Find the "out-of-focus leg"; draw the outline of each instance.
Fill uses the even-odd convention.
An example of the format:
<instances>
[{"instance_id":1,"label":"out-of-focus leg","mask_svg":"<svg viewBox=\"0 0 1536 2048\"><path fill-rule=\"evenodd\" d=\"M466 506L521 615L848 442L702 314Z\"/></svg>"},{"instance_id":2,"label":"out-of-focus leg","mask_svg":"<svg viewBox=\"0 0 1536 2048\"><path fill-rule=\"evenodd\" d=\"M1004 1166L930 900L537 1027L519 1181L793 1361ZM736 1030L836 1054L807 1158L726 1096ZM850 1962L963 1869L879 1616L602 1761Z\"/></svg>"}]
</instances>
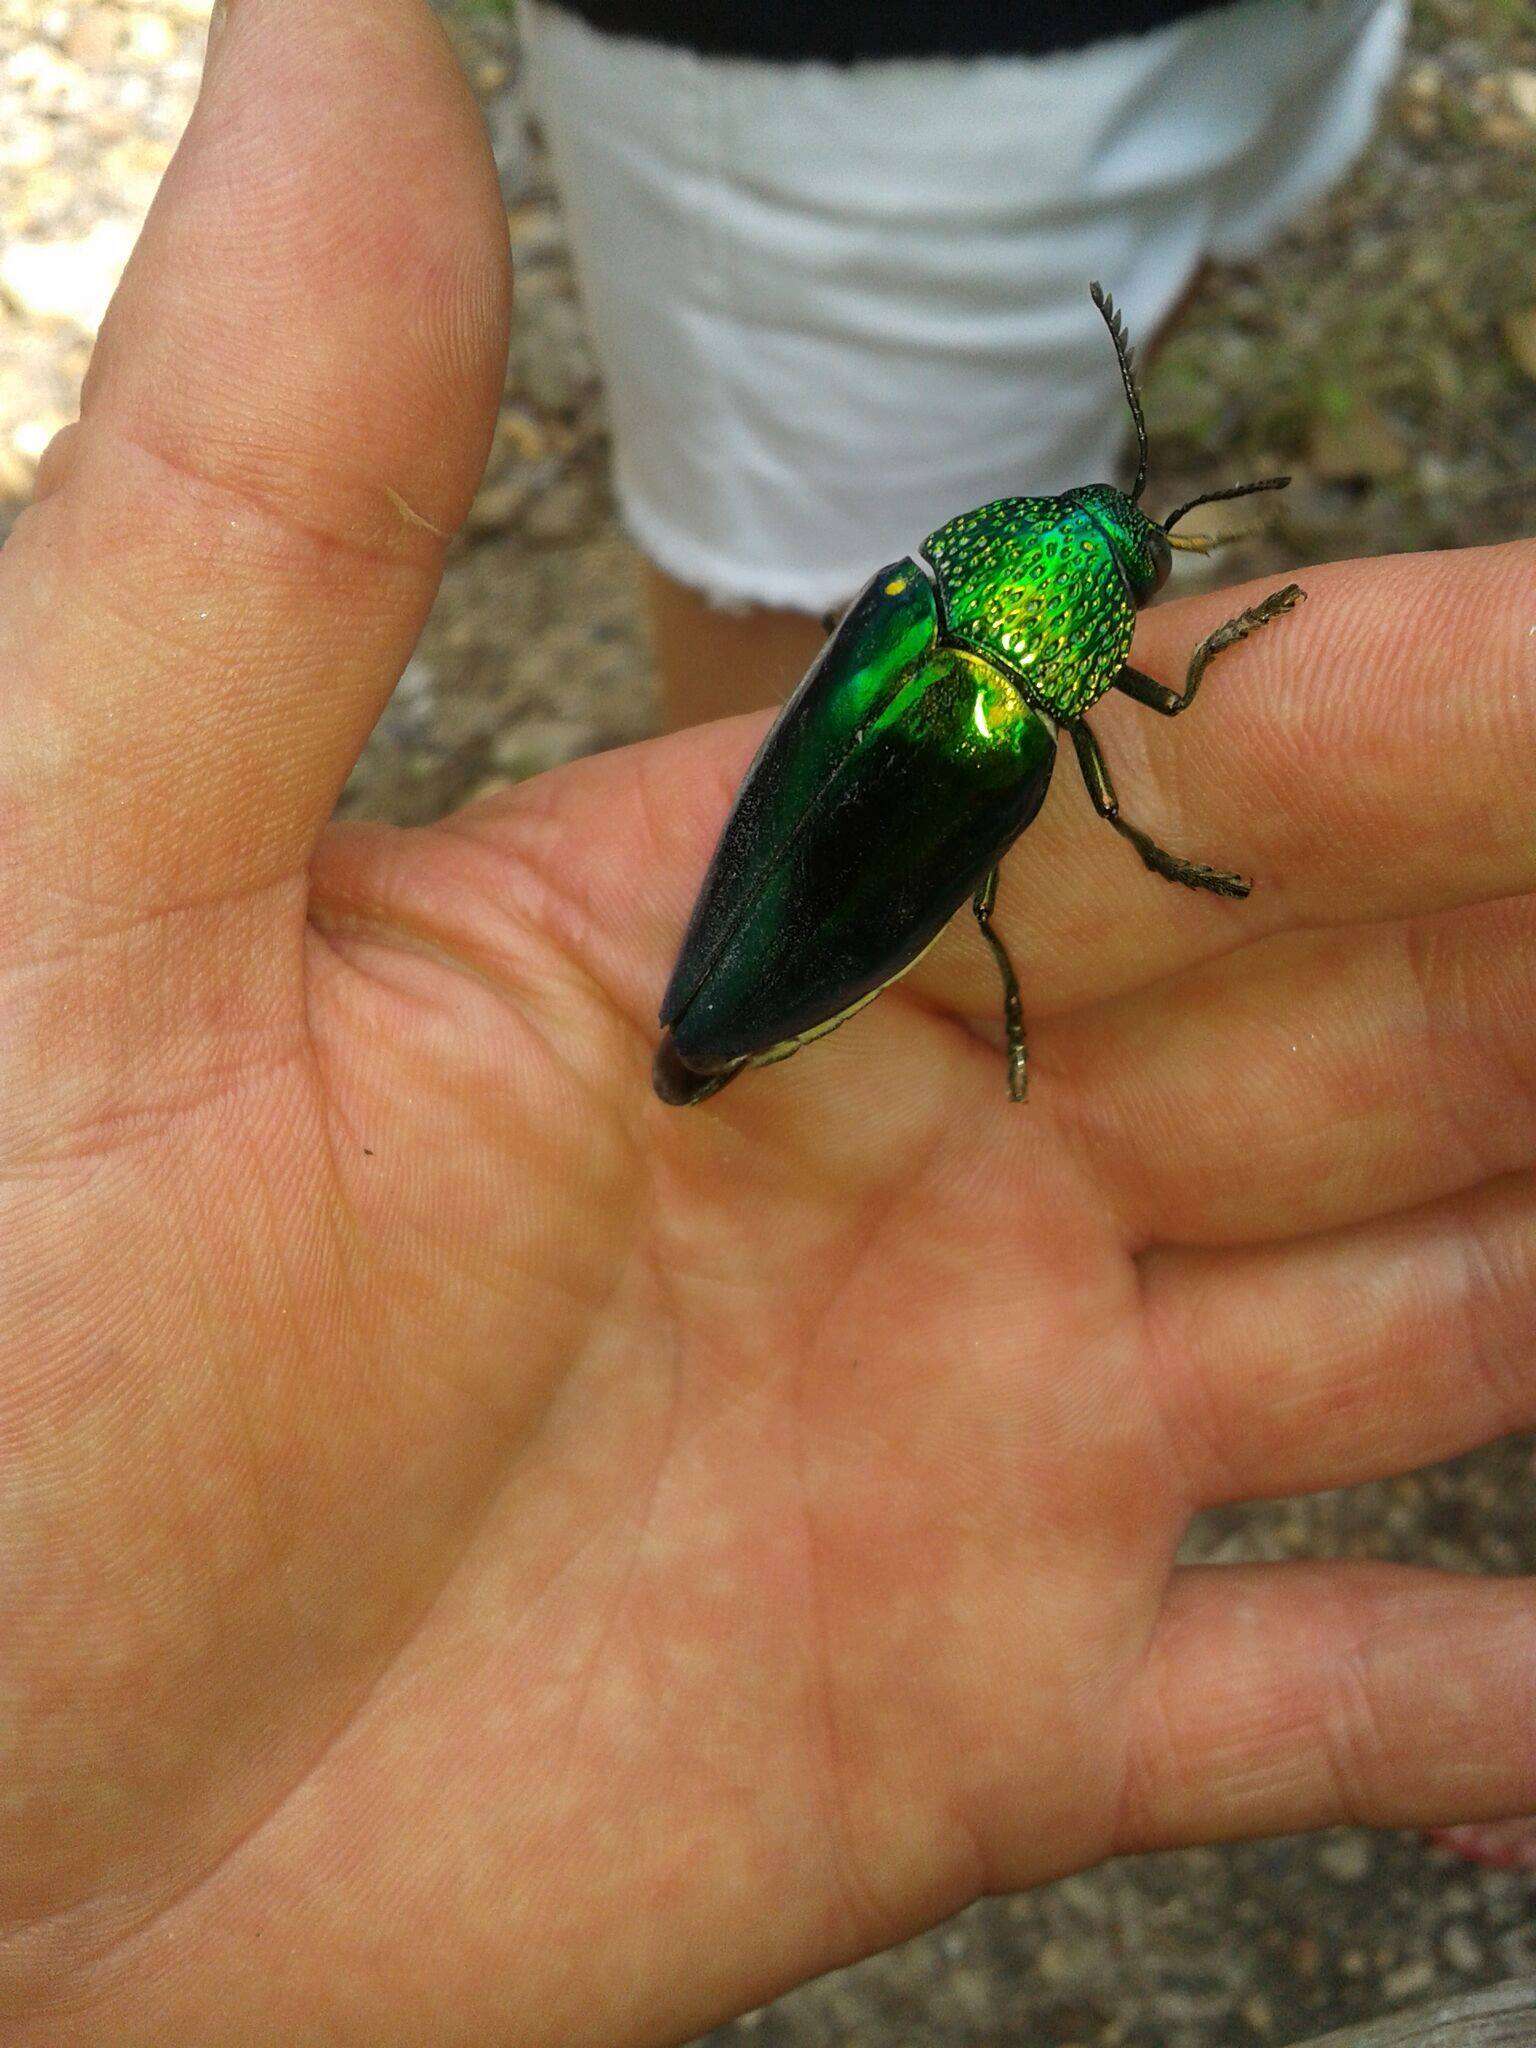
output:
<instances>
[{"instance_id":1,"label":"out-of-focus leg","mask_svg":"<svg viewBox=\"0 0 1536 2048\"><path fill-rule=\"evenodd\" d=\"M652 640L659 680L662 722L668 731L781 703L804 673L827 636L820 621L801 612L755 606L725 610L647 562L645 576Z\"/></svg>"},{"instance_id":2,"label":"out-of-focus leg","mask_svg":"<svg viewBox=\"0 0 1536 2048\"><path fill-rule=\"evenodd\" d=\"M672 727L782 700L817 649L821 616L945 520L997 496L1056 492L1116 474L1127 422L1087 279L1111 286L1143 348L1168 324L1208 255L1248 255L1340 172L1364 140L1399 44L1405 0L1340 0L1322 16L1305 0L1278 0L1264 9L1207 9L1140 35L1037 55L859 65L736 60L599 30L556 4L525 0L526 81L550 148L612 422L616 500L626 528L647 559L664 716Z\"/></svg>"}]
</instances>

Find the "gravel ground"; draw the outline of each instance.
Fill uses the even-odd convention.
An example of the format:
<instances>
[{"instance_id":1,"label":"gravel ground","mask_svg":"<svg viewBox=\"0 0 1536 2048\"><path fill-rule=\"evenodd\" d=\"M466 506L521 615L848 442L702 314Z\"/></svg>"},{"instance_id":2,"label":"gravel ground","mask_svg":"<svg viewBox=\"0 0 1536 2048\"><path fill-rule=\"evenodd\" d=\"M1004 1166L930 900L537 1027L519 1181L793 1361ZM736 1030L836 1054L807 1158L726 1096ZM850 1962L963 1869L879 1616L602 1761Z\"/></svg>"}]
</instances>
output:
<instances>
[{"instance_id":1,"label":"gravel ground","mask_svg":"<svg viewBox=\"0 0 1536 2048\"><path fill-rule=\"evenodd\" d=\"M1345 186L1256 267L1215 273L1155 366L1148 394L1162 489L1169 498L1239 474L1290 468L1299 478L1268 538L1225 558L1223 577L1330 556L1472 542L1531 530L1536 499L1536 26L1527 0L1420 0L1408 65L1383 135ZM1536 1876L1471 1866L1410 1835L1354 1832L1124 1862L1022 1898L987 1902L927 1938L818 1983L709 2037L715 2048L895 2048L915 2041L964 2048L1209 2048L1295 2041L1334 2025L1520 1972L1536 1973ZM646 731L651 687L636 629L632 565L610 515L601 399L545 167L516 97L516 41L496 16L440 0L494 129L518 270L517 326L496 448L467 534L454 550L439 607L344 800L352 812L421 821L474 792ZM45 441L71 414L99 314L191 106L208 0L0 0L0 536L24 498ZM1191 1536L1190 1553L1207 1559L1317 1555L1408 1559L1467 1570L1536 1571L1531 1445L1520 1441L1389 1484L1208 1518Z\"/></svg>"}]
</instances>

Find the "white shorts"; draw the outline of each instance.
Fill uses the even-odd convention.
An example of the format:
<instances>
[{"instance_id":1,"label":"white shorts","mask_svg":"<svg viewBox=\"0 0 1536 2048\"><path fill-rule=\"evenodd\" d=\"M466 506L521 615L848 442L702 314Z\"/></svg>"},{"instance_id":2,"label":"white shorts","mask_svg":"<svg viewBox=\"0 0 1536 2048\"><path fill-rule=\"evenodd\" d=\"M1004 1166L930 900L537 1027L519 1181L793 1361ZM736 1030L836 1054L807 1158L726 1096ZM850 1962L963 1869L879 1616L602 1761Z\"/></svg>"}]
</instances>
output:
<instances>
[{"instance_id":1,"label":"white shorts","mask_svg":"<svg viewBox=\"0 0 1536 2048\"><path fill-rule=\"evenodd\" d=\"M882 61L848 67L712 58L601 33L540 0L523 0L531 96L549 141L611 412L619 508L635 540L664 570L723 604L758 602L820 612L948 517L1001 494L1055 491L1112 476L1128 425L1112 354L1086 285L1098 277L1123 309L1133 339L1147 340L1175 307L1205 257L1248 257L1338 176L1364 144L1400 52L1406 0L1254 0L1051 58Z\"/></svg>"}]
</instances>

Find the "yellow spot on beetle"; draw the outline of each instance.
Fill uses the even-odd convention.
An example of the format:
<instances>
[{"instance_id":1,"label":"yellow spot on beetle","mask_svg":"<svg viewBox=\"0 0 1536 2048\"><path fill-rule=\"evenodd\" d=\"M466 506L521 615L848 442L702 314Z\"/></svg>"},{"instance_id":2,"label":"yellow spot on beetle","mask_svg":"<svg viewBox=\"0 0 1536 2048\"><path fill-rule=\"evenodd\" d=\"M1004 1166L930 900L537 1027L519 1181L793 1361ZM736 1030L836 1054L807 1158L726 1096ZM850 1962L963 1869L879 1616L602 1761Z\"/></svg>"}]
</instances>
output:
<instances>
[{"instance_id":1,"label":"yellow spot on beetle","mask_svg":"<svg viewBox=\"0 0 1536 2048\"><path fill-rule=\"evenodd\" d=\"M897 577L884 586L884 594L894 597L901 594L907 587L908 580L904 577Z\"/></svg>"}]
</instances>

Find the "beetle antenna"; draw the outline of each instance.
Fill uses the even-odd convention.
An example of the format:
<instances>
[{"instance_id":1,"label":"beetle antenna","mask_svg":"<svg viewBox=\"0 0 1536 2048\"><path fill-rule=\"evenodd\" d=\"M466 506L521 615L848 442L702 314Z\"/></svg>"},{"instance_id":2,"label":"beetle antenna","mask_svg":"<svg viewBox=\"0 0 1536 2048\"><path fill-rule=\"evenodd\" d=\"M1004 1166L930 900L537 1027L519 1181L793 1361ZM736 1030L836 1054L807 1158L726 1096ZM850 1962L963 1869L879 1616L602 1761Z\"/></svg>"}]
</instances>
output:
<instances>
[{"instance_id":1,"label":"beetle antenna","mask_svg":"<svg viewBox=\"0 0 1536 2048\"><path fill-rule=\"evenodd\" d=\"M1130 495L1133 503L1139 501L1146 483L1148 463L1148 444L1146 426L1135 381L1134 355L1119 314L1110 297L1096 280L1090 284L1090 293L1094 303L1104 319L1115 347L1127 399L1136 429L1139 453L1135 482Z\"/></svg>"},{"instance_id":2,"label":"beetle antenna","mask_svg":"<svg viewBox=\"0 0 1536 2048\"><path fill-rule=\"evenodd\" d=\"M1169 534L1172 527L1194 509L1210 503L1225 501L1257 493L1286 489L1292 479L1288 476L1276 476L1203 494L1184 503L1166 517L1161 523L1164 533Z\"/></svg>"}]
</instances>

